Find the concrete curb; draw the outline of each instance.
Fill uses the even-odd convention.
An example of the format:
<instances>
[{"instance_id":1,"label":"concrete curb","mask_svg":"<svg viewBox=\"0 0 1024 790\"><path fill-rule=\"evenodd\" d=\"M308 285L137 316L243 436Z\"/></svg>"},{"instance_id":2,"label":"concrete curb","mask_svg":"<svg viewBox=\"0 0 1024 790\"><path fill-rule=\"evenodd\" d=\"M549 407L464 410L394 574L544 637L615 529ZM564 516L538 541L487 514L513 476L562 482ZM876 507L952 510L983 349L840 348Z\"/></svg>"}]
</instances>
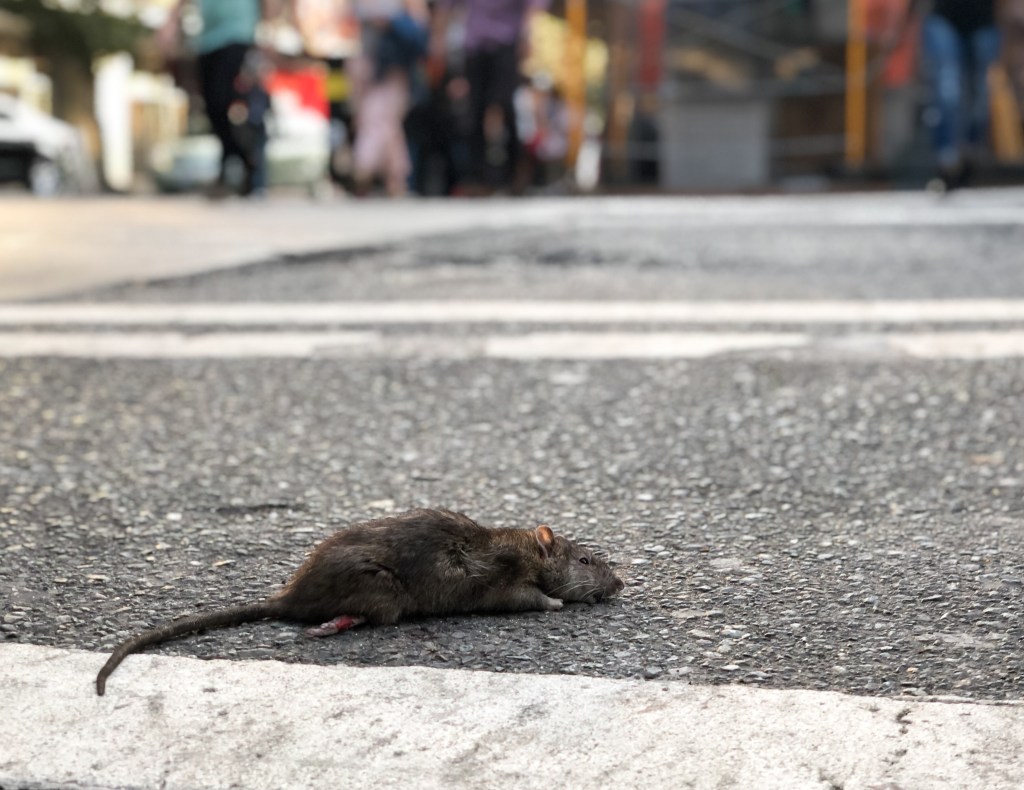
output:
<instances>
[{"instance_id":1,"label":"concrete curb","mask_svg":"<svg viewBox=\"0 0 1024 790\"><path fill-rule=\"evenodd\" d=\"M92 681L103 658L94 653L7 643L0 650L0 788L307 788L333 785L417 788L748 787L767 788L1016 788L1024 785L1024 708L1020 706L859 698L830 692L780 691L560 676L514 675L418 668L365 668L289 665L272 661L206 661L150 655L131 656L111 679L105 698L96 697Z\"/></svg>"}]
</instances>

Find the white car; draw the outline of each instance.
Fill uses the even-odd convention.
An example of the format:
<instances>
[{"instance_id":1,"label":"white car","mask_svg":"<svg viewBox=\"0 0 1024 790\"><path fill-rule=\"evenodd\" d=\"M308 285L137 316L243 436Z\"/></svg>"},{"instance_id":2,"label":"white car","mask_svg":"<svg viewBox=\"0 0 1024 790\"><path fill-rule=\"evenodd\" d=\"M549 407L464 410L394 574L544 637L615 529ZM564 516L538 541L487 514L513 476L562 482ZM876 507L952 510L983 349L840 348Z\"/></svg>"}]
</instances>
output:
<instances>
[{"instance_id":1,"label":"white car","mask_svg":"<svg viewBox=\"0 0 1024 790\"><path fill-rule=\"evenodd\" d=\"M0 182L21 182L37 195L48 196L71 191L79 191L88 185L90 169L81 136L74 127L42 112L10 95L0 94Z\"/></svg>"}]
</instances>

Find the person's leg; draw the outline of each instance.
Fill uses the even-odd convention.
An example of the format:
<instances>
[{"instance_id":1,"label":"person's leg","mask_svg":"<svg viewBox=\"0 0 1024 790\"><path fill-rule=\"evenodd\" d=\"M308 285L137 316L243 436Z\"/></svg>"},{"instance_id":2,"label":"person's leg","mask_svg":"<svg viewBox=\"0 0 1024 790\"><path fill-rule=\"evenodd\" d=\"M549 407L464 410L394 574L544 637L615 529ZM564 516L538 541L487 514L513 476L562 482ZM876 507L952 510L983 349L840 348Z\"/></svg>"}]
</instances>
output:
<instances>
[{"instance_id":1,"label":"person's leg","mask_svg":"<svg viewBox=\"0 0 1024 790\"><path fill-rule=\"evenodd\" d=\"M357 130L353 152L353 160L354 174L358 192L365 194L372 187L374 179L382 170L387 144L387 116L381 84L371 82L363 90L356 115L356 124Z\"/></svg>"},{"instance_id":2,"label":"person's leg","mask_svg":"<svg viewBox=\"0 0 1024 790\"><path fill-rule=\"evenodd\" d=\"M219 78L217 51L200 55L197 62L200 92L203 98L204 108L212 133L216 136L221 146L221 154L218 178L218 183L223 183L225 176L226 162L228 154L228 145L225 141L225 130L227 126L227 103L224 96L223 81Z\"/></svg>"},{"instance_id":3,"label":"person's leg","mask_svg":"<svg viewBox=\"0 0 1024 790\"><path fill-rule=\"evenodd\" d=\"M490 60L489 53L482 51L468 53L466 60L466 77L469 84L471 122L469 138L470 168L470 178L476 186L486 183L487 167L486 151L487 143L485 125L488 97L490 89Z\"/></svg>"},{"instance_id":4,"label":"person's leg","mask_svg":"<svg viewBox=\"0 0 1024 790\"><path fill-rule=\"evenodd\" d=\"M237 142L242 149L246 173L242 194L261 196L266 189L268 178L266 151L268 139L266 119L271 109L271 98L263 82L263 77L266 67L261 54L249 49L244 54L236 89L237 101L244 102L245 111L245 122L233 124Z\"/></svg>"},{"instance_id":5,"label":"person's leg","mask_svg":"<svg viewBox=\"0 0 1024 790\"><path fill-rule=\"evenodd\" d=\"M976 30L971 37L971 49L973 88L971 120L968 136L969 142L976 145L984 145L987 139L990 117L988 72L1000 55L1000 35L998 29L993 26Z\"/></svg>"},{"instance_id":6,"label":"person's leg","mask_svg":"<svg viewBox=\"0 0 1024 790\"><path fill-rule=\"evenodd\" d=\"M357 116L358 131L353 154L355 177L359 191L364 193L369 190L376 176L382 177L389 196L400 196L406 194L411 166L408 148L403 128L403 121L409 105L409 88L405 75L395 72L379 82L375 82L368 86L362 95Z\"/></svg>"},{"instance_id":7,"label":"person's leg","mask_svg":"<svg viewBox=\"0 0 1024 790\"><path fill-rule=\"evenodd\" d=\"M249 168L246 155L239 143L229 116L230 107L237 97L235 86L247 48L245 45L230 45L201 56L199 62L201 88L208 118L213 132L217 137L222 147L221 167L218 182L224 183L226 161L232 157L238 157Z\"/></svg>"},{"instance_id":8,"label":"person's leg","mask_svg":"<svg viewBox=\"0 0 1024 790\"><path fill-rule=\"evenodd\" d=\"M922 42L932 94L927 123L931 127L933 143L940 169L951 170L959 167L961 160L961 146L963 138L962 110L963 104L964 54L962 42L954 27L943 17L931 13L924 21L922 32Z\"/></svg>"},{"instance_id":9,"label":"person's leg","mask_svg":"<svg viewBox=\"0 0 1024 790\"><path fill-rule=\"evenodd\" d=\"M504 146L504 161L500 169L500 186L507 187L513 183L517 168L520 150L520 144L516 120L514 98L519 79L519 48L517 44L502 46L495 53L495 58L492 97L493 104L498 107L502 115Z\"/></svg>"},{"instance_id":10,"label":"person's leg","mask_svg":"<svg viewBox=\"0 0 1024 790\"><path fill-rule=\"evenodd\" d=\"M247 153L245 163L247 167L247 182L244 189L244 194L257 196L261 196L265 193L268 183L268 168L266 154L266 148L268 140L268 136L265 124L261 122L254 125L251 131L251 149Z\"/></svg>"},{"instance_id":11,"label":"person's leg","mask_svg":"<svg viewBox=\"0 0 1024 790\"><path fill-rule=\"evenodd\" d=\"M409 178L412 168L408 140L405 134L404 121L409 109L410 101L410 90L408 78L405 74L397 71L387 77L383 86L383 96L387 127L386 132L384 172L386 190L391 197L404 196L408 191Z\"/></svg>"},{"instance_id":12,"label":"person's leg","mask_svg":"<svg viewBox=\"0 0 1024 790\"><path fill-rule=\"evenodd\" d=\"M1002 58L1015 93L1019 107L1024 113L1024 0L1001 0L998 5Z\"/></svg>"}]
</instances>

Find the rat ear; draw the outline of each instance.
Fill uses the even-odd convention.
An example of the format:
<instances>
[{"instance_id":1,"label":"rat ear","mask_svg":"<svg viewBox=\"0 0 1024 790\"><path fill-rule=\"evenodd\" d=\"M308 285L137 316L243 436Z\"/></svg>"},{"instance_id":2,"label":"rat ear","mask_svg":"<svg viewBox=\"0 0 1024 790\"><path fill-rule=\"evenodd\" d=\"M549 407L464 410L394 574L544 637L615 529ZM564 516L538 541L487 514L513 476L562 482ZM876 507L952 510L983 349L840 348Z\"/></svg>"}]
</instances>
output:
<instances>
[{"instance_id":1,"label":"rat ear","mask_svg":"<svg viewBox=\"0 0 1024 790\"><path fill-rule=\"evenodd\" d=\"M546 525L540 525L533 531L537 542L540 547L542 552L545 557L549 556L554 543L554 535L551 529Z\"/></svg>"}]
</instances>

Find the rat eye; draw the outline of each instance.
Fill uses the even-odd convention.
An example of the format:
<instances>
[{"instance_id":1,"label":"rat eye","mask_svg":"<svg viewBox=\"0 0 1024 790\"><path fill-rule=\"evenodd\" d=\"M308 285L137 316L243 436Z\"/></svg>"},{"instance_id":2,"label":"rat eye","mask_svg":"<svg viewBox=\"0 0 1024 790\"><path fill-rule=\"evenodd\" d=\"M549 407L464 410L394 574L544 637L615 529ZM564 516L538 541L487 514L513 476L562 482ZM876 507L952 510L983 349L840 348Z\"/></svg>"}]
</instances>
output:
<instances>
[{"instance_id":1,"label":"rat eye","mask_svg":"<svg viewBox=\"0 0 1024 790\"><path fill-rule=\"evenodd\" d=\"M583 564L586 565L590 564L590 560L587 557L583 556L584 557L580 557L579 561Z\"/></svg>"}]
</instances>

